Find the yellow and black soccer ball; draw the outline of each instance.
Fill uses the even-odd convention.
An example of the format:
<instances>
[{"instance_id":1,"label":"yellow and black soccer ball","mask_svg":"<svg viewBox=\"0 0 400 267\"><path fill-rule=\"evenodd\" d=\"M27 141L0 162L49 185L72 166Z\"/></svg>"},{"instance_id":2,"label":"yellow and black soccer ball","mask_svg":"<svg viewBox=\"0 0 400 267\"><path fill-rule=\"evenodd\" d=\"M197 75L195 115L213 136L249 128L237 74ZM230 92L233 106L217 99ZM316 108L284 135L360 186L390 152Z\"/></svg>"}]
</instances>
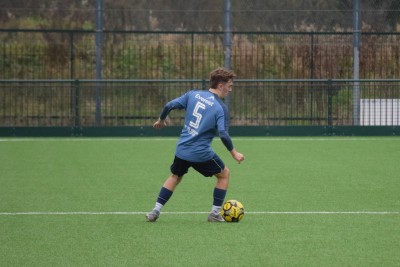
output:
<instances>
[{"instance_id":1,"label":"yellow and black soccer ball","mask_svg":"<svg viewBox=\"0 0 400 267\"><path fill-rule=\"evenodd\" d=\"M244 207L241 202L240 202L236 200L229 200L224 203L224 204L221 210L221 214L225 221L228 222L238 222L243 219L244 215Z\"/></svg>"}]
</instances>

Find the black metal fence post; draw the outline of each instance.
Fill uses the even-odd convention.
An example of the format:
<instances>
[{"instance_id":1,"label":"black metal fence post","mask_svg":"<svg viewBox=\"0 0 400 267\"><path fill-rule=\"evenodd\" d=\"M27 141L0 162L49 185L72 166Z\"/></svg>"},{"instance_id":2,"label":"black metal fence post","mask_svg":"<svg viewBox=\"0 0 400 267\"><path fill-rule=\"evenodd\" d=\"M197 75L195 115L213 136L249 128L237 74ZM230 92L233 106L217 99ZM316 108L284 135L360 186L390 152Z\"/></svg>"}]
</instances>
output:
<instances>
[{"instance_id":1,"label":"black metal fence post","mask_svg":"<svg viewBox=\"0 0 400 267\"><path fill-rule=\"evenodd\" d=\"M332 86L332 80L330 79L327 81L328 85L327 89L328 91L328 126L333 126L333 119L332 102L333 93Z\"/></svg>"},{"instance_id":2,"label":"black metal fence post","mask_svg":"<svg viewBox=\"0 0 400 267\"><path fill-rule=\"evenodd\" d=\"M70 78L72 81L75 77L74 60L74 32L70 32L69 35L70 38L69 39L70 43L69 44L70 68Z\"/></svg>"},{"instance_id":3,"label":"black metal fence post","mask_svg":"<svg viewBox=\"0 0 400 267\"><path fill-rule=\"evenodd\" d=\"M207 89L207 81L206 80L202 80L202 89L205 90Z\"/></svg>"},{"instance_id":4,"label":"black metal fence post","mask_svg":"<svg viewBox=\"0 0 400 267\"><path fill-rule=\"evenodd\" d=\"M74 84L75 90L75 101L74 106L75 104L74 121L74 127L73 125L74 131L74 135L80 135L81 120L80 119L80 84L79 80L75 80Z\"/></svg>"}]
</instances>

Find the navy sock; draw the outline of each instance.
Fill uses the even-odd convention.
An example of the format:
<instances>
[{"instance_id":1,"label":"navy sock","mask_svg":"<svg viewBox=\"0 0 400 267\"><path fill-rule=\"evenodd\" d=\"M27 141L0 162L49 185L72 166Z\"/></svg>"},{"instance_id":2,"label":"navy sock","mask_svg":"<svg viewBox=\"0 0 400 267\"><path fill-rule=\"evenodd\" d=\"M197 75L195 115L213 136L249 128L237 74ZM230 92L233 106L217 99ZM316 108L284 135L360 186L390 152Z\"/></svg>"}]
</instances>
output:
<instances>
[{"instance_id":1,"label":"navy sock","mask_svg":"<svg viewBox=\"0 0 400 267\"><path fill-rule=\"evenodd\" d=\"M173 193L173 191L171 191L168 189L164 187L162 187L158 196L157 201L159 203L163 205L165 205L165 204L170 198Z\"/></svg>"},{"instance_id":2,"label":"navy sock","mask_svg":"<svg viewBox=\"0 0 400 267\"><path fill-rule=\"evenodd\" d=\"M213 205L216 206L222 206L223 202L225 198L225 196L227 192L227 190L216 188L214 188L213 199L214 197Z\"/></svg>"}]
</instances>

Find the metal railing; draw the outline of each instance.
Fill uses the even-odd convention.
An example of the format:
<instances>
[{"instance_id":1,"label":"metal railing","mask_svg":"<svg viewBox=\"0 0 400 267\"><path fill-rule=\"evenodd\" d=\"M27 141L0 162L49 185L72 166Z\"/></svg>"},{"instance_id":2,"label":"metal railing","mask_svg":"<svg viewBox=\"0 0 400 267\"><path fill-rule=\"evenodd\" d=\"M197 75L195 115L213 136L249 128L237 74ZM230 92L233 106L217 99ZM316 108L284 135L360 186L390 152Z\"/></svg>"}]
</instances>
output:
<instances>
[{"instance_id":1,"label":"metal railing","mask_svg":"<svg viewBox=\"0 0 400 267\"><path fill-rule=\"evenodd\" d=\"M0 80L0 127L36 127L40 126L53 127L124 126L151 126L159 114L164 104L170 100L193 88L208 89L208 81L202 80L36 80ZM235 80L234 90L230 97L229 106L232 126L311 126L386 125L400 125L400 80L360 80L356 82L351 80L249 80ZM170 125L182 125L184 111L173 111L169 117ZM356 83L359 91L358 100L355 104L353 92Z\"/></svg>"}]
</instances>

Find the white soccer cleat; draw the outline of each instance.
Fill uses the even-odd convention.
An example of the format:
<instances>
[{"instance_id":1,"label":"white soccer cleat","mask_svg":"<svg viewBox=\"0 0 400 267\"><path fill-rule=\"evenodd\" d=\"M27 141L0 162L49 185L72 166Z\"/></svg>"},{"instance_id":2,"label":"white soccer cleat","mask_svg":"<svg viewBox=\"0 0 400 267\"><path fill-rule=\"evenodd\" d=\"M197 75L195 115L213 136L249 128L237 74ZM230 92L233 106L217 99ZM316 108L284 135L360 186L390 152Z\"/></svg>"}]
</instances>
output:
<instances>
[{"instance_id":1,"label":"white soccer cleat","mask_svg":"<svg viewBox=\"0 0 400 267\"><path fill-rule=\"evenodd\" d=\"M154 222L159 218L160 212L157 210L152 210L152 211L146 214L146 220L149 222Z\"/></svg>"},{"instance_id":2,"label":"white soccer cleat","mask_svg":"<svg viewBox=\"0 0 400 267\"><path fill-rule=\"evenodd\" d=\"M218 213L219 214L210 213L208 217L208 222L225 222L225 221L222 216L222 215Z\"/></svg>"}]
</instances>

